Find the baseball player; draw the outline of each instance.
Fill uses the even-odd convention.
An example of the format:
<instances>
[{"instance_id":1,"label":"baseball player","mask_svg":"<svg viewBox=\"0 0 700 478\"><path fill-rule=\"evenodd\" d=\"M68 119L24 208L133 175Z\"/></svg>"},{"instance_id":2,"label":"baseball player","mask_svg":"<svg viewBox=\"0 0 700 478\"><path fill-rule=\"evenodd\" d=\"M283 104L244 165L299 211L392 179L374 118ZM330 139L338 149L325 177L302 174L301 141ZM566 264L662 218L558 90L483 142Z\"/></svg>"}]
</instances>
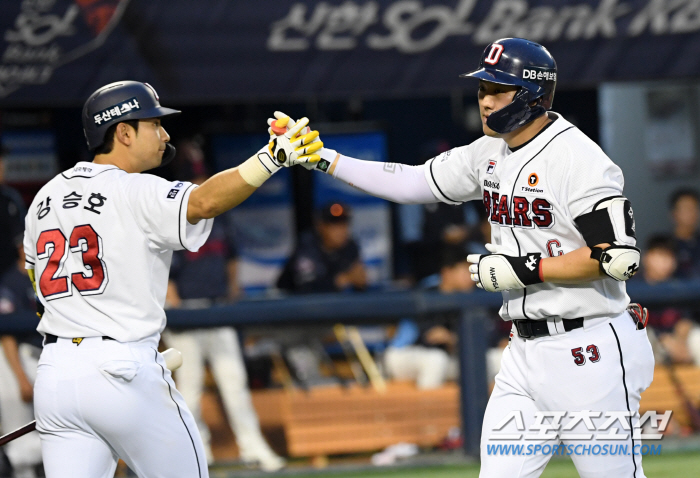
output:
<instances>
[{"instance_id":1,"label":"baseball player","mask_svg":"<svg viewBox=\"0 0 700 478\"><path fill-rule=\"evenodd\" d=\"M480 476L490 478L539 477L552 454L528 451L527 445L570 446L571 456L581 477L621 476L643 478L641 457L633 454L633 446L641 444L631 436L629 428L637 424L640 395L652 381L654 361L646 332L626 311L629 302L624 283L637 270L641 253L635 246L635 227L631 203L623 196L623 173L596 144L558 113L550 112L556 83L556 63L548 51L538 43L510 37L496 41L485 49L478 69L461 76L479 79L478 102L485 136L468 145L445 152L421 165L386 168L381 164L357 160L323 148L320 162L306 167L318 169L371 194L401 203L445 202L451 205L482 198L492 226L491 243L486 246L491 254L470 256L472 277L484 290L503 293L502 319L514 322L511 343L505 350L500 371L483 419ZM490 445L526 445L521 453L500 454ZM627 445L627 452L602 453L602 446ZM537 418L538 412L546 412L562 418ZM514 435L516 439L498 438L499 433ZM608 424L610 412L621 417ZM277 120L287 121L285 115L276 112ZM602 435L615 435L607 442Z\"/></svg>"},{"instance_id":2,"label":"baseball player","mask_svg":"<svg viewBox=\"0 0 700 478\"><path fill-rule=\"evenodd\" d=\"M94 162L82 162L55 177L38 192L27 214L24 242L27 269L35 281L37 295L46 310L37 328L44 337L44 346L38 365L34 391L35 413L47 478L112 478L119 457L137 474L146 477L208 477L203 445L194 420L174 384L157 347L165 323L164 302L173 250L186 249L194 252L207 240L214 217L242 202L287 160L318 160L313 151L322 145L316 132L294 138L309 120L301 120L289 133L272 141L240 166L215 175L200 186L182 181L171 182L141 172L160 166L175 154L160 118L180 112L161 106L155 90L147 84L125 80L104 86L92 94L83 107L82 120L88 147L95 155Z\"/></svg>"}]
</instances>

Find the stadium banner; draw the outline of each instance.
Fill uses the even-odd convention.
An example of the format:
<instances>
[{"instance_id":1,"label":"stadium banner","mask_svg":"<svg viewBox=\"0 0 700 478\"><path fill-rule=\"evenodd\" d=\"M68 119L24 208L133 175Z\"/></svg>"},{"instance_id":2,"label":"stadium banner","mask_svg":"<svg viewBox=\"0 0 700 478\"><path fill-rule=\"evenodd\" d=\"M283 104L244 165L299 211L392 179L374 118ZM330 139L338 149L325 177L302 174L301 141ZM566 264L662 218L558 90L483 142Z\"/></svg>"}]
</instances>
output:
<instances>
[{"instance_id":1,"label":"stadium banner","mask_svg":"<svg viewBox=\"0 0 700 478\"><path fill-rule=\"evenodd\" d=\"M163 98L176 103L293 99L315 95L344 98L350 95L403 96L442 93L469 85L457 75L474 68L484 47L496 38L519 36L543 43L557 59L561 86L591 86L603 81L694 77L700 75L700 3L696 0L308 0L300 1L258 0L254 2L215 0L3 0L0 11L0 106L35 105L78 105L99 86L125 78L153 83Z\"/></svg>"}]
</instances>

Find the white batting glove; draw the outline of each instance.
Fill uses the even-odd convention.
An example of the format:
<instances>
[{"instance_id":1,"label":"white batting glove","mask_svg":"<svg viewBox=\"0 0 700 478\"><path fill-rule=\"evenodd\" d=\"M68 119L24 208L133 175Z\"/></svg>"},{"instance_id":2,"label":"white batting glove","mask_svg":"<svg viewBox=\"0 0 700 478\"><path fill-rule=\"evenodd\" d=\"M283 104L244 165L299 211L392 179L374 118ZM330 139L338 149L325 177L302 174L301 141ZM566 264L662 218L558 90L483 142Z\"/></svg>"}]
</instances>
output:
<instances>
[{"instance_id":1,"label":"white batting glove","mask_svg":"<svg viewBox=\"0 0 700 478\"><path fill-rule=\"evenodd\" d=\"M336 156L337 152L328 148L324 148L317 132L315 136L308 136L313 133L310 128L306 127L300 131L299 135L304 138L304 144L308 144L308 148L312 148L310 152L317 152L318 159L315 161L308 161L296 163L301 165L308 170L316 169L323 172L327 172ZM279 136L284 135L283 130L289 132L288 125L294 125L297 123L283 112L275 111L274 118L269 118L267 122L269 126L268 132L272 141Z\"/></svg>"},{"instance_id":2,"label":"white batting glove","mask_svg":"<svg viewBox=\"0 0 700 478\"><path fill-rule=\"evenodd\" d=\"M476 282L476 286L490 292L497 292L514 289L522 289L527 286L543 282L540 272L541 253L535 253L517 257L499 254L501 247L491 244L485 244L486 249L493 254L485 255L473 254L467 255L467 260L472 263L470 267L471 279Z\"/></svg>"}]
</instances>

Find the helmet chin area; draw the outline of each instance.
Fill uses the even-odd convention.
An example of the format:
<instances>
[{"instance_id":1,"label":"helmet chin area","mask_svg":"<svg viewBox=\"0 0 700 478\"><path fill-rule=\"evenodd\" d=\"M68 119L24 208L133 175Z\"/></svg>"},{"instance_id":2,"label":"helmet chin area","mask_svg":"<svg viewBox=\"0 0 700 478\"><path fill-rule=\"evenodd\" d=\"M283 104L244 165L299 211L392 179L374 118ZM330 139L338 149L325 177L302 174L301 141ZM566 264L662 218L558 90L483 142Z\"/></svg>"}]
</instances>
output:
<instances>
[{"instance_id":1,"label":"helmet chin area","mask_svg":"<svg viewBox=\"0 0 700 478\"><path fill-rule=\"evenodd\" d=\"M175 146L171 145L170 143L166 143L165 148L160 166L158 167L162 167L168 165L174 159L176 154L176 150Z\"/></svg>"},{"instance_id":2,"label":"helmet chin area","mask_svg":"<svg viewBox=\"0 0 700 478\"><path fill-rule=\"evenodd\" d=\"M521 89L515 96L513 100L510 104L491 114L487 117L486 125L495 132L501 134L507 134L529 123L546 112L546 109L540 103L539 98L533 98L534 95L526 89ZM532 107L531 105L534 100L538 102Z\"/></svg>"},{"instance_id":3,"label":"helmet chin area","mask_svg":"<svg viewBox=\"0 0 700 478\"><path fill-rule=\"evenodd\" d=\"M150 169L153 169L166 166L174 159L176 154L176 150L175 146L171 145L170 143L166 143L165 150L161 159L161 163L157 166Z\"/></svg>"}]
</instances>

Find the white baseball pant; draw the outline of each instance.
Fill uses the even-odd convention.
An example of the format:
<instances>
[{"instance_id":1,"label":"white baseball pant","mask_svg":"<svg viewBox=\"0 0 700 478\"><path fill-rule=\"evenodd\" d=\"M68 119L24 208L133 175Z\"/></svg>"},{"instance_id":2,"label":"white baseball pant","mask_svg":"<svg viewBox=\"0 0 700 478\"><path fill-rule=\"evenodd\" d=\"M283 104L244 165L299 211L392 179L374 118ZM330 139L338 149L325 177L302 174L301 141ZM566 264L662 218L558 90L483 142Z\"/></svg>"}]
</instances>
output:
<instances>
[{"instance_id":1,"label":"white baseball pant","mask_svg":"<svg viewBox=\"0 0 700 478\"><path fill-rule=\"evenodd\" d=\"M633 428L639 421L639 403L641 394L652 382L654 367L653 353L645 330L638 330L628 313L624 313L615 318L586 319L584 327L556 335L530 339L520 338L515 331L510 346L505 349L500 372L496 377L496 383L486 409L482 429L480 478L535 478L540 476L552 455L547 453L517 453L512 447L510 454L499 453L495 446L522 445L527 449L528 445L573 445L574 453L570 455L581 478L598 478L604 476L631 478L644 478L640 455L633 455L633 448L641 444L616 420L608 430L600 430L607 419L605 412L637 412L631 419ZM599 430L590 440L526 439L527 435L541 432L532 428L538 411L564 411L570 417L571 413L584 410L599 411L603 414L592 421ZM583 447L627 445L628 454L594 454ZM499 430L494 430L512 410L522 412L524 430L513 420ZM602 440L596 436L616 431L621 434L628 434L627 440ZM494 439L491 434L496 433L524 434L519 440ZM581 347L587 360L579 366L575 363L572 351ZM590 433L582 421L568 433ZM561 421L562 427L571 422L569 417ZM595 346L590 353L586 353L588 346Z\"/></svg>"},{"instance_id":2,"label":"white baseball pant","mask_svg":"<svg viewBox=\"0 0 700 478\"><path fill-rule=\"evenodd\" d=\"M35 386L35 412L47 478L113 478L119 457L139 476L151 478L207 478L208 472L203 445L193 417L177 389L161 355L157 352L158 336L136 342L122 343L100 337L85 338L78 344L67 338L59 338L56 343L45 345L39 361Z\"/></svg>"}]
</instances>

